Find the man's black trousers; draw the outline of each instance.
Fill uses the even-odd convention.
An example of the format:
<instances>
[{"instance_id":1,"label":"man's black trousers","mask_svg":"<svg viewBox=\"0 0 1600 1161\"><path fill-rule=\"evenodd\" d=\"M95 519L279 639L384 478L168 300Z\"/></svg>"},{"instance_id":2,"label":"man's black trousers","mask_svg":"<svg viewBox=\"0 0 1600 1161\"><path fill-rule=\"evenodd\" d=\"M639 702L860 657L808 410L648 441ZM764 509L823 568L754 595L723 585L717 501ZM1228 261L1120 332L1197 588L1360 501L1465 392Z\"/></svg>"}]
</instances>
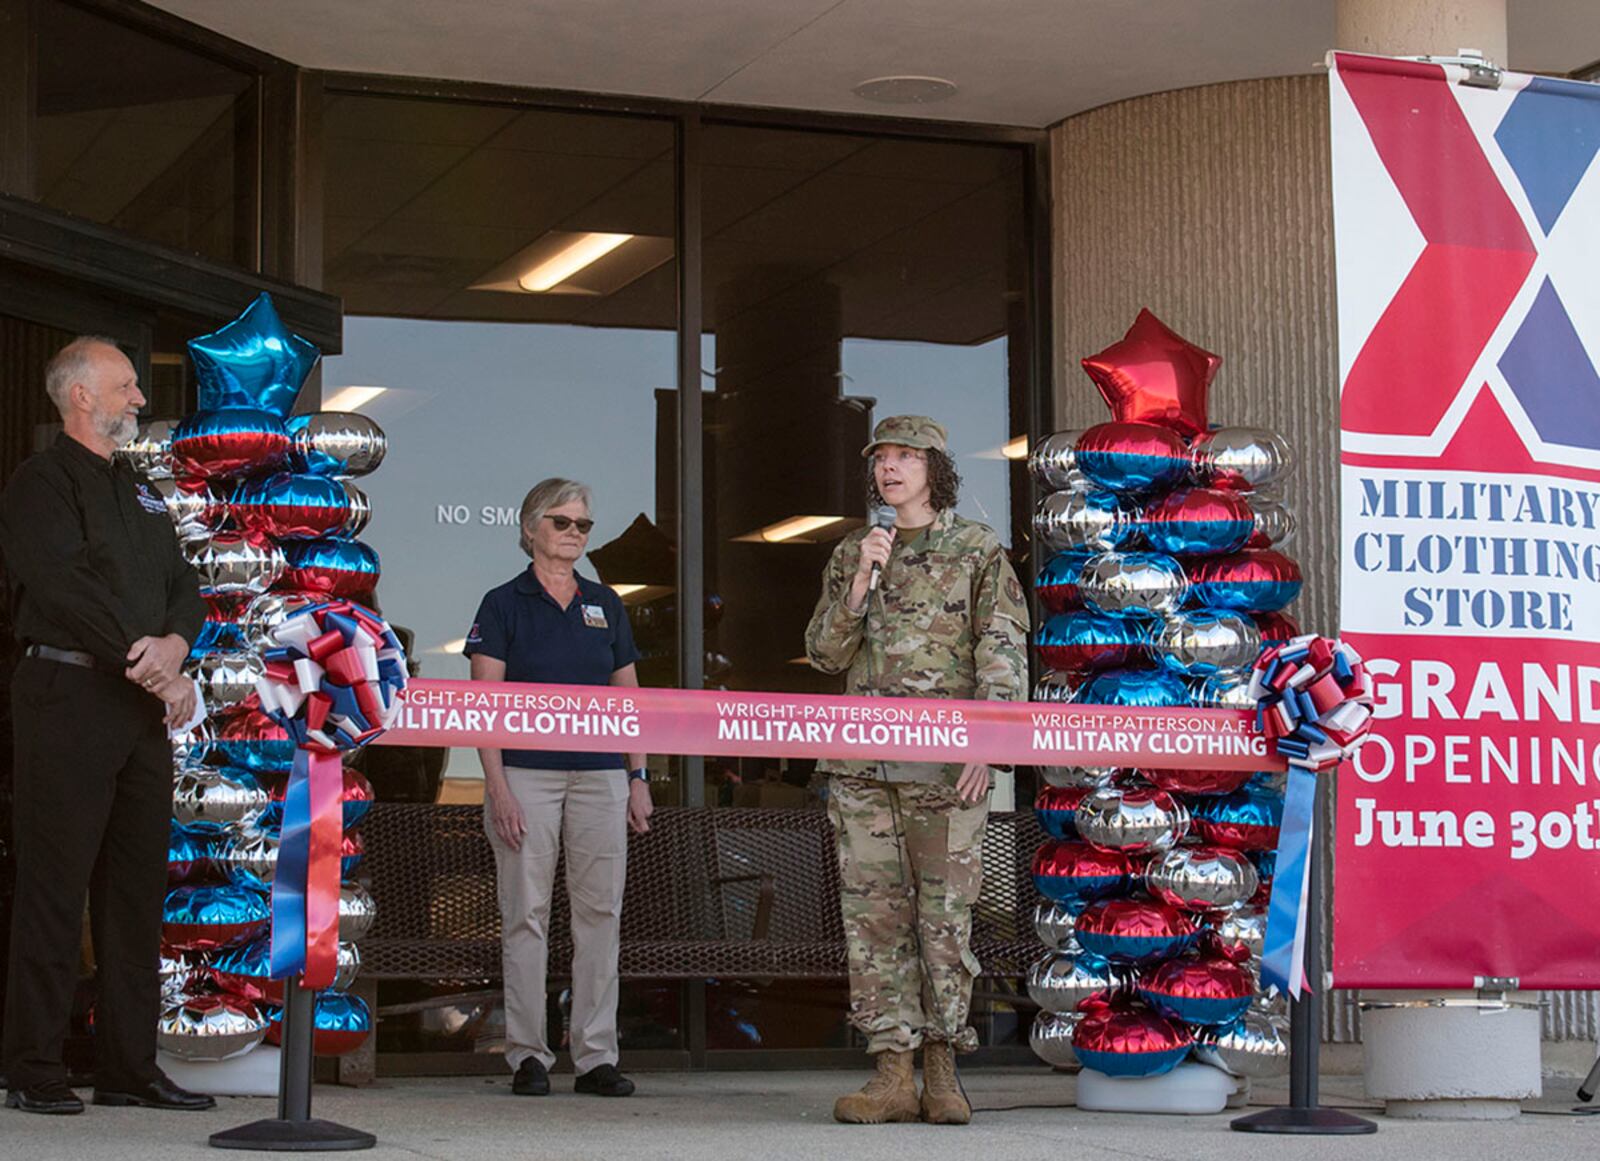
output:
<instances>
[{"instance_id":1,"label":"man's black trousers","mask_svg":"<svg viewBox=\"0 0 1600 1161\"><path fill-rule=\"evenodd\" d=\"M120 675L38 658L23 658L13 679L15 891L3 1040L3 1067L13 1089L65 1077L62 1053L79 967L84 898L88 895L97 975L95 1019L96 1086L126 1092L155 1079L161 908L165 893L173 770L160 701Z\"/></svg>"}]
</instances>

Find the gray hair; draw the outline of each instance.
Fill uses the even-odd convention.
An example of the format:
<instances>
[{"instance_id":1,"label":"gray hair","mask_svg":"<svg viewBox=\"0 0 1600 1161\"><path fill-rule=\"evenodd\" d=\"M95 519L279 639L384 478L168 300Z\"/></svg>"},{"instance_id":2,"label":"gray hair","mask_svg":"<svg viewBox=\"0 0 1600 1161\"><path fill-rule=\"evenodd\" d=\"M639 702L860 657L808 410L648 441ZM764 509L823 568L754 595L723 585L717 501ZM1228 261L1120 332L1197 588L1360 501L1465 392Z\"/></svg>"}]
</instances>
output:
<instances>
[{"instance_id":1,"label":"gray hair","mask_svg":"<svg viewBox=\"0 0 1600 1161\"><path fill-rule=\"evenodd\" d=\"M74 338L52 357L45 367L45 390L57 409L65 416L69 409L69 393L73 384L83 382L91 367L95 348L104 346L120 353L120 347L114 339L102 335L86 334Z\"/></svg>"},{"instance_id":2,"label":"gray hair","mask_svg":"<svg viewBox=\"0 0 1600 1161\"><path fill-rule=\"evenodd\" d=\"M533 556L533 530L548 511L576 500L581 501L587 511L592 511L592 493L588 486L572 480L552 477L541 481L530 490L521 505L519 521L519 546L529 557Z\"/></svg>"}]
</instances>

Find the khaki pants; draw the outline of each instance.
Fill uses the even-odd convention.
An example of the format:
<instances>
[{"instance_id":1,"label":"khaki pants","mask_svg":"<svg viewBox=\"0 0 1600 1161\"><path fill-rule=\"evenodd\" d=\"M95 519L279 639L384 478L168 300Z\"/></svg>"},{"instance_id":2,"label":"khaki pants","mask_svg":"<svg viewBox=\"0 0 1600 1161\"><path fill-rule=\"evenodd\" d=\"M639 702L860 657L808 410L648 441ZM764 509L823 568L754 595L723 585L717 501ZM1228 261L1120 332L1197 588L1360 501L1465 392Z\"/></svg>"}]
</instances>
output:
<instances>
[{"instance_id":1,"label":"khaki pants","mask_svg":"<svg viewBox=\"0 0 1600 1161\"><path fill-rule=\"evenodd\" d=\"M523 812L527 830L519 850L507 848L494 831L491 806L486 800L484 826L496 857L498 897L502 921L507 1063L514 1071L526 1058L535 1057L548 1069L555 1063L546 1028L546 987L550 905L558 855L564 845L573 942L570 1052L578 1073L618 1061L617 1003L620 920L625 881L627 778L624 770L541 770L506 767L507 782Z\"/></svg>"},{"instance_id":2,"label":"khaki pants","mask_svg":"<svg viewBox=\"0 0 1600 1161\"><path fill-rule=\"evenodd\" d=\"M987 797L974 805L960 802L953 789L937 784L877 781L836 774L830 778L829 808L838 844L842 914L848 950L852 1024L867 1037L868 1053L915 1050L926 1039L949 1041L958 1053L977 1048L977 1032L967 1024L973 982L982 967L970 949L971 913L982 885L982 848L989 808Z\"/></svg>"}]
</instances>

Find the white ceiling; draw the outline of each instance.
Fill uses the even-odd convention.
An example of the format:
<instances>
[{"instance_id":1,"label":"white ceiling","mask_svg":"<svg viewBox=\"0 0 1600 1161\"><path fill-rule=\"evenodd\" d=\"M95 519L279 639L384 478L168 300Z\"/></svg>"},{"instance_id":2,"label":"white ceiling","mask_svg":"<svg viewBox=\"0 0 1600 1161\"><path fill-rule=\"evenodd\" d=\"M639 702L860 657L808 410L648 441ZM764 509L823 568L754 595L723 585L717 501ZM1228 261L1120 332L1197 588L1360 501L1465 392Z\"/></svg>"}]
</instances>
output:
<instances>
[{"instance_id":1,"label":"white ceiling","mask_svg":"<svg viewBox=\"0 0 1600 1161\"><path fill-rule=\"evenodd\" d=\"M1311 72L1334 37L1334 0L358 0L270 0L156 0L157 6L306 67L487 82L706 102L909 116L1039 127L1105 103L1141 94L1227 80ZM1508 0L1510 66L1522 70L1568 72L1600 59L1600 4L1593 0ZM890 106L864 101L851 92L863 80L898 73L950 78L961 90L951 99L924 106Z\"/></svg>"}]
</instances>

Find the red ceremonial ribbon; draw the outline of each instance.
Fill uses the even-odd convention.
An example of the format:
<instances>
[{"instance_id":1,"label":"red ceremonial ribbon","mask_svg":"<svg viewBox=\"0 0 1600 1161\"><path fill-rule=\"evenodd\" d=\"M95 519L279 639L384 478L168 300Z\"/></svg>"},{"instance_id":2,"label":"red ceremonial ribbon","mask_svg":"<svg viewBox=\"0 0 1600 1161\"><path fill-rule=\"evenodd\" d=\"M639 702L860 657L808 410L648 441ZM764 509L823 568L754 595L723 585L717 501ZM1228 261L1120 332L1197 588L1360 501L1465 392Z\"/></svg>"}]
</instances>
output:
<instances>
[{"instance_id":1,"label":"red ceremonial ribbon","mask_svg":"<svg viewBox=\"0 0 1600 1161\"><path fill-rule=\"evenodd\" d=\"M310 838L305 899L306 917L306 957L301 986L314 990L332 986L337 970L341 846L343 809L342 800L343 773L340 755L332 752L307 750L311 817Z\"/></svg>"}]
</instances>

